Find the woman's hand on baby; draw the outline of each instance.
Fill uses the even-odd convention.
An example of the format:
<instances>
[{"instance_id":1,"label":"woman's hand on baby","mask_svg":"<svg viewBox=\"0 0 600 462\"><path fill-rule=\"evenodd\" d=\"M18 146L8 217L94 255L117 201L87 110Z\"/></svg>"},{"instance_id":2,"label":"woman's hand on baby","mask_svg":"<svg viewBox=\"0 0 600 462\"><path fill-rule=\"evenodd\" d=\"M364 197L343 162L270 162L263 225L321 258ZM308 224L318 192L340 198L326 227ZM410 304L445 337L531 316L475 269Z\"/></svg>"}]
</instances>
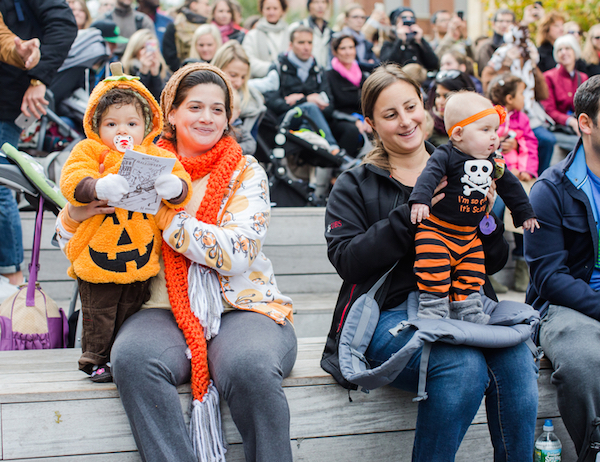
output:
<instances>
[{"instance_id":1,"label":"woman's hand on baby","mask_svg":"<svg viewBox=\"0 0 600 462\"><path fill-rule=\"evenodd\" d=\"M488 201L488 209L490 210L492 209L496 199L496 182L492 180L492 183L488 190L486 197L487 197Z\"/></svg>"},{"instance_id":2,"label":"woman's hand on baby","mask_svg":"<svg viewBox=\"0 0 600 462\"><path fill-rule=\"evenodd\" d=\"M169 200L179 197L183 191L183 184L180 178L170 172L169 174L161 174L155 181L154 185L157 193L162 199Z\"/></svg>"},{"instance_id":3,"label":"woman's hand on baby","mask_svg":"<svg viewBox=\"0 0 600 462\"><path fill-rule=\"evenodd\" d=\"M96 193L96 198L99 200L106 200L115 203L120 201L124 195L126 195L129 191L129 185L127 181L124 177L117 174L109 174L97 180L95 189Z\"/></svg>"},{"instance_id":4,"label":"woman's hand on baby","mask_svg":"<svg viewBox=\"0 0 600 462\"><path fill-rule=\"evenodd\" d=\"M448 185L447 176L443 176L440 182L436 188L435 188L432 199L431 203L432 208L434 206L445 197L445 193L440 193L440 191Z\"/></svg>"},{"instance_id":5,"label":"woman's hand on baby","mask_svg":"<svg viewBox=\"0 0 600 462\"><path fill-rule=\"evenodd\" d=\"M411 208L411 222L414 224L420 223L424 219L429 218L429 206L422 204L413 204Z\"/></svg>"},{"instance_id":6,"label":"woman's hand on baby","mask_svg":"<svg viewBox=\"0 0 600 462\"><path fill-rule=\"evenodd\" d=\"M536 218L531 218L526 220L523 224L524 231L525 230L529 230L532 234L536 228L539 230L540 226Z\"/></svg>"},{"instance_id":7,"label":"woman's hand on baby","mask_svg":"<svg viewBox=\"0 0 600 462\"><path fill-rule=\"evenodd\" d=\"M108 206L108 200L101 200L99 201L93 201L83 206L75 206L71 204L68 204L68 213L70 218L78 222L82 222L96 215L101 214L107 214L114 213L115 209L112 207Z\"/></svg>"}]
</instances>

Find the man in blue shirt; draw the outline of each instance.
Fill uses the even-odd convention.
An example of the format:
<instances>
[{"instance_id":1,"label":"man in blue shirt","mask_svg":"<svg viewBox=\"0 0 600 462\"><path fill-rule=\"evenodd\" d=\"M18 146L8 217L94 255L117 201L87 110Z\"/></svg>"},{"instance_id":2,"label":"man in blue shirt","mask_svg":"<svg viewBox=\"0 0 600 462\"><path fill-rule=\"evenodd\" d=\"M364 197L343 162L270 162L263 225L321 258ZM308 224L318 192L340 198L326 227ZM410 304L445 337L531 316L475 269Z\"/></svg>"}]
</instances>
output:
<instances>
[{"instance_id":1,"label":"man in blue shirt","mask_svg":"<svg viewBox=\"0 0 600 462\"><path fill-rule=\"evenodd\" d=\"M591 432L593 419L600 416L600 381L597 376L600 365L600 273L599 248L600 182L600 76L594 76L580 86L575 95L574 102L581 138L575 149L560 163L546 170L532 188L530 198L541 227L533 234L525 233L525 258L530 267L531 277L526 301L540 311L542 318L539 335L540 344L553 366L552 382L557 386L558 405L562 418L579 454L585 452L590 447L586 439ZM595 461L595 453L585 457L585 461Z\"/></svg>"}]
</instances>

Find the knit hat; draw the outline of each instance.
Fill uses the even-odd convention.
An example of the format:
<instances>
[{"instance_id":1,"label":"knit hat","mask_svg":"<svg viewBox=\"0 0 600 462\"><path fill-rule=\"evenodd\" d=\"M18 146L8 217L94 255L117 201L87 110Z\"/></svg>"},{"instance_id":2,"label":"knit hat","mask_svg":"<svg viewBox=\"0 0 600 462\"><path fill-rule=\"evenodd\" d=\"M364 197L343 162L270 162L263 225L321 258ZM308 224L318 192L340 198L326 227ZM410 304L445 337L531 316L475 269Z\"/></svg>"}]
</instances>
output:
<instances>
[{"instance_id":1,"label":"knit hat","mask_svg":"<svg viewBox=\"0 0 600 462\"><path fill-rule=\"evenodd\" d=\"M556 39L553 46L553 56L555 61L558 62L558 49L562 46L568 46L574 50L575 56L575 60L580 59L581 55L581 49L577 40L573 34L566 34Z\"/></svg>"},{"instance_id":2,"label":"knit hat","mask_svg":"<svg viewBox=\"0 0 600 462\"><path fill-rule=\"evenodd\" d=\"M233 110L233 88L227 75L220 69L207 63L193 63L182 67L171 76L161 94L161 107L164 120L168 120L168 115L172 110L177 91L182 80L190 74L197 71L209 71L218 75L225 83L227 90L225 101L228 105L227 110L227 119L229 119ZM171 139L175 137L174 129L167 123L164 128L163 134L166 138Z\"/></svg>"}]
</instances>

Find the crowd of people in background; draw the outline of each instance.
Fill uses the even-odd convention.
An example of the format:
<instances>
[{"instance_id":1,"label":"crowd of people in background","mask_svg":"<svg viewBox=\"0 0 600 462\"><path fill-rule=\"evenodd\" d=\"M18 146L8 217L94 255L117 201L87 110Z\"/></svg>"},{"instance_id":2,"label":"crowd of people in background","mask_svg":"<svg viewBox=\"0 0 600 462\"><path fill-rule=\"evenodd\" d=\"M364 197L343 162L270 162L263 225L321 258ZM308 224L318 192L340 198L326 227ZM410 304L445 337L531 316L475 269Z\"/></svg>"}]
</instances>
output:
<instances>
[{"instance_id":1,"label":"crowd of people in background","mask_svg":"<svg viewBox=\"0 0 600 462\"><path fill-rule=\"evenodd\" d=\"M253 154L257 148L256 139L260 122L267 110L280 120L288 109L299 107L323 128L329 151L344 156L346 160L363 155L370 147L369 128L361 115L360 98L362 83L382 62L395 62L420 82L428 111L429 141L436 145L447 142L443 121L445 94L460 90L473 90L488 96L490 82L496 77L509 74L523 81L524 113L537 140L538 174L548 167L556 144L567 151L574 147L579 135L573 112L573 97L577 87L590 76L600 73L600 23L585 31L559 11L544 11L540 4L529 5L520 13L502 7L491 16L491 37L468 37L465 16L444 10L436 11L431 18L432 36L426 37L412 9L404 6L386 13L384 4L378 2L369 14L359 2L347 5L337 18L330 18L332 6L328 0L308 0L306 18L290 24L286 21L287 0L259 0L259 14L244 19L241 6L236 0L184 0L180 6L169 11L162 11L157 0L103 0L67 0L79 31L65 61L45 84L53 92L56 111L75 129L81 129L81 113L73 112L72 97L89 94L96 84L108 75L110 62L121 60L127 73L138 76L157 99L172 73L188 63L207 62L219 65L219 57L226 53L228 71L239 96L239 140L245 139L244 153Z\"/></svg>"},{"instance_id":2,"label":"crowd of people in background","mask_svg":"<svg viewBox=\"0 0 600 462\"><path fill-rule=\"evenodd\" d=\"M381 62L393 62L405 67L408 73L420 81L431 120L430 141L435 145L448 141L443 129L443 102L445 93L465 89L472 89L487 96L491 79L503 74L510 74L521 79L525 85L523 110L538 141L539 174L549 166L555 143L567 150L575 145L578 132L573 112L573 96L577 87L590 76L600 73L600 24L585 31L559 11L544 11L539 4L529 5L521 13L500 7L491 18L491 37L468 37L465 17L445 10L436 11L431 18L432 36L426 37L412 9L403 6L387 13L383 4L377 4L370 14L358 3L347 5L342 13L330 23L331 6L328 0L308 0L306 18L290 24L286 21L287 0L261 0L258 5L259 14L244 19L241 6L236 0L185 0L180 7L167 12L160 10L159 0L139 0L137 7L129 0L108 0L89 2L95 14L93 18L84 0L68 0L79 30L78 41L83 41L91 28L99 29L108 50L96 62L75 74L72 68L60 71L55 79L61 83L56 103L60 113L60 102L80 85L88 91L105 76L108 63L122 59L126 72L138 76L157 98L171 74L190 62L213 62L222 48L236 41L242 48L235 48L236 63L248 62L237 72L242 124L247 115L246 107L274 108L274 98L286 98L285 105L278 107L277 115L298 104L319 109L323 117L328 141L332 151L357 156L369 136L358 104L362 82ZM314 94L295 93L283 95L277 77L282 63L303 82L315 73L320 91ZM299 27L303 28L304 57L297 56L291 33ZM255 137L258 127L243 123L244 127ZM70 85L64 85L64 72L69 72ZM253 124L259 122L252 110Z\"/></svg>"},{"instance_id":3,"label":"crowd of people in background","mask_svg":"<svg viewBox=\"0 0 600 462\"><path fill-rule=\"evenodd\" d=\"M137 76L157 99L171 75L184 65L196 62L213 63L228 75L237 94L237 136L245 154L255 154L259 126L263 120L281 120L287 111L297 107L318 123L331 155L342 155L344 169L351 166L371 147L370 128L363 118L359 100L363 81L383 62L394 62L419 82L427 111L428 140L435 146L448 142L443 120L446 96L453 91L472 90L489 97L494 88L517 81L522 105L513 105L512 113L518 112L519 129L506 128L502 150L535 159L537 170L528 169L528 175L534 178L548 168L556 145L568 153L580 138L577 121L573 114L573 99L576 89L591 76L600 73L600 23L586 31L560 11L546 11L537 3L516 12L505 8L498 9L490 19L491 36L468 37L465 16L445 10L436 11L431 17L431 36L426 36L412 9L404 6L386 13L384 4L378 2L370 13L359 3L348 4L337 18L330 18L332 7L329 0L308 0L305 18L290 24L286 20L287 0L259 0L259 14L245 18L238 0L184 0L178 8L163 12L157 0L68 0L78 29L77 36L65 61L45 84L54 94L54 110L75 129L81 129L81 113L73 112L72 97L89 94L96 84L107 76L110 62L121 61L126 73ZM327 193L327 187L314 203L321 203ZM523 132L536 140L522 141ZM495 288L503 292L506 288L497 283ZM504 97L497 98L500 104L506 105ZM516 257L521 259L522 249L518 249ZM524 279L517 287L527 286Z\"/></svg>"}]
</instances>

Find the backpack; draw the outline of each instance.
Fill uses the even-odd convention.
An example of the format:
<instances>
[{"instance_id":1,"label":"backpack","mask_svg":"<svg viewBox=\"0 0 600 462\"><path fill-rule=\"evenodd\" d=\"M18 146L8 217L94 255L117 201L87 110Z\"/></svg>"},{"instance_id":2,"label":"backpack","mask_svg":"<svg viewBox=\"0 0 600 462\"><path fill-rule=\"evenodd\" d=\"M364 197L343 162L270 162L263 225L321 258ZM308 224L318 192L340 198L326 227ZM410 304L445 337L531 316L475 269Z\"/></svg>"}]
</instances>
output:
<instances>
[{"instance_id":1,"label":"backpack","mask_svg":"<svg viewBox=\"0 0 600 462\"><path fill-rule=\"evenodd\" d=\"M369 345L379 319L380 309L375 297L396 264L378 280L368 292L357 299L351 307L341 332L338 353L340 369L343 376L347 381L362 388L366 392L393 382L418 350L422 349L418 390L418 394L414 401L427 400L425 389L428 362L431 345L437 341L459 345L466 345L484 348L506 348L526 342L538 360L542 357L541 351L531 340L539 322L539 312L526 304L510 301L496 302L482 295L484 311L491 316L489 324L483 325L452 319L422 319L417 317L419 298L418 291L411 292L401 308L408 310L408 320L389 330L392 335L397 335L400 331L410 327L416 330L412 338L397 352L381 365L372 369L364 355Z\"/></svg>"}]
</instances>

